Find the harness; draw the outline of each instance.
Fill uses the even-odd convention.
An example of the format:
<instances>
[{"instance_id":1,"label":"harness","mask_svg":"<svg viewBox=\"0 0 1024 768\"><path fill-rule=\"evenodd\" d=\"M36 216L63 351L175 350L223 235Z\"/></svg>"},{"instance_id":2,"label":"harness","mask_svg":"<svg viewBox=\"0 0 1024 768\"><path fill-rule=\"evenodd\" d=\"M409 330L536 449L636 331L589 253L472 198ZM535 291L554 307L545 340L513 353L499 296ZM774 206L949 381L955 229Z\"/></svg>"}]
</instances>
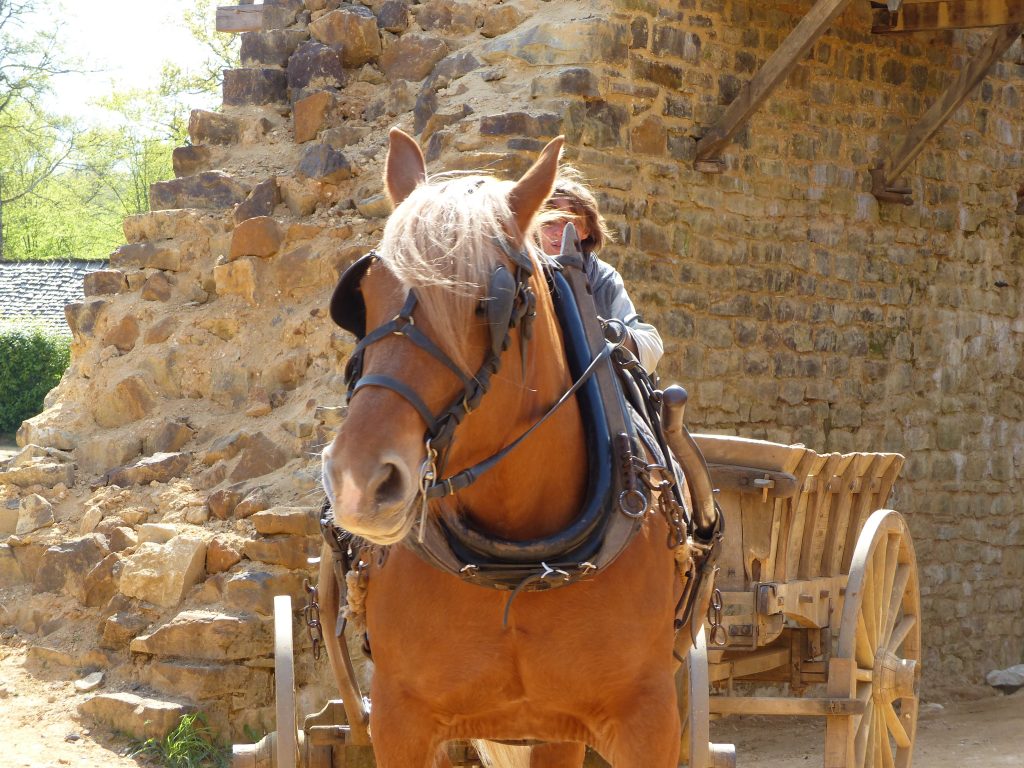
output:
<instances>
[{"instance_id":1,"label":"harness","mask_svg":"<svg viewBox=\"0 0 1024 768\"><path fill-rule=\"evenodd\" d=\"M660 393L635 358L621 345L628 334L620 321L599 321L586 277L583 258L575 233L568 225L561 254L545 270L574 383L543 416L515 440L484 461L447 477L443 473L456 428L483 399L518 326L524 366L537 301L529 282L535 268L527 252L515 250L503 237L494 239L513 267L497 266L492 273L480 310L487 315L491 344L477 373L468 377L413 321L416 293L411 288L398 315L367 333L360 281L379 256L371 251L344 272L331 299L331 318L359 339L345 371L349 399L366 386L388 388L410 403L424 419L426 456L420 474L421 515L416 534L401 542L430 564L473 584L512 592L508 605L518 592L542 590L571 584L598 573L613 562L638 532L657 492L659 510L670 526L669 547L678 548L697 538L709 541L701 561L714 556L720 531L697 531L683 503L680 473L667 446L660 421ZM507 541L480 530L461 514L426 514L430 502L466 488L508 454L573 396L577 397L586 435L589 468L587 499L575 521L568 528L551 536L525 541ZM434 357L460 380L464 390L435 417L410 386L389 376L362 373L364 352L369 346L392 334L404 337ZM361 542L335 526L328 501L321 514L321 527L337 558L350 566ZM645 460L645 447L654 461Z\"/></svg>"}]
</instances>

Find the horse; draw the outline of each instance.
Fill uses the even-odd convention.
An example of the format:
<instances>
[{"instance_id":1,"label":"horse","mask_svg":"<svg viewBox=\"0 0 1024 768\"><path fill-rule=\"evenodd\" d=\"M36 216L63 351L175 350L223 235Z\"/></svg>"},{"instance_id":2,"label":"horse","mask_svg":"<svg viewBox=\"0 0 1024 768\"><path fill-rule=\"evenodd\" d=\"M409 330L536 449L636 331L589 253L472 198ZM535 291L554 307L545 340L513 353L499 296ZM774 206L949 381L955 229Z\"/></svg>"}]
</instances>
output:
<instances>
[{"instance_id":1,"label":"horse","mask_svg":"<svg viewBox=\"0 0 1024 768\"><path fill-rule=\"evenodd\" d=\"M588 468L584 420L574 396L548 412L573 384L560 327L531 233L554 185L563 139L554 138L517 182L473 174L429 179L419 144L398 129L391 130L384 174L385 188L394 206L373 259L361 268L357 290L361 331L386 330L361 352L359 379L342 426L322 455L323 484L337 525L387 552L364 563L366 627L374 664L368 724L380 768L440 768L449 764L444 744L451 740L476 739L532 744L531 768L580 768L588 744L615 767L676 768L680 755L680 723L675 688L674 624L686 580L677 567L677 551L666 545L671 525L660 516L649 513L618 557L603 570L564 588L515 592L484 588L434 566L408 545L429 516L460 516L485 533L516 543L553 535L572 525L585 498ZM445 471L454 474L501 454L474 482L426 501L421 491L437 470L438 452L424 436L433 416L460 399L463 405L444 455ZM503 269L522 276L536 300L520 323L497 349L489 313L488 278ZM465 400L467 380L488 379L485 395ZM500 372L485 365L493 348L500 359ZM409 341L413 332L432 343L432 349Z\"/></svg>"}]
</instances>

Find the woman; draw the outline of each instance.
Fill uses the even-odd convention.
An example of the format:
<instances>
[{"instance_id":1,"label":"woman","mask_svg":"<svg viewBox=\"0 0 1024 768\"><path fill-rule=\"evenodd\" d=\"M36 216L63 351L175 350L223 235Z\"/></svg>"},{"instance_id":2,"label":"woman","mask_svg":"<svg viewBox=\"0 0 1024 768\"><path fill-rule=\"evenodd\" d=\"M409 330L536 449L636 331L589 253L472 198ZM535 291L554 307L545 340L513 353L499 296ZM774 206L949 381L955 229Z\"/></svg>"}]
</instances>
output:
<instances>
[{"instance_id":1,"label":"woman","mask_svg":"<svg viewBox=\"0 0 1024 768\"><path fill-rule=\"evenodd\" d=\"M642 321L627 293L622 278L615 268L595 256L605 242L611 241L611 234L603 217L599 211L596 199L586 186L565 174L565 167L557 179L540 227L541 246L545 253L553 256L559 254L565 225L571 220L579 236L584 256L586 274L592 288L599 315L604 318L616 318L623 322L627 331L626 348L633 352L647 371L652 374L664 352L663 342L656 328Z\"/></svg>"}]
</instances>

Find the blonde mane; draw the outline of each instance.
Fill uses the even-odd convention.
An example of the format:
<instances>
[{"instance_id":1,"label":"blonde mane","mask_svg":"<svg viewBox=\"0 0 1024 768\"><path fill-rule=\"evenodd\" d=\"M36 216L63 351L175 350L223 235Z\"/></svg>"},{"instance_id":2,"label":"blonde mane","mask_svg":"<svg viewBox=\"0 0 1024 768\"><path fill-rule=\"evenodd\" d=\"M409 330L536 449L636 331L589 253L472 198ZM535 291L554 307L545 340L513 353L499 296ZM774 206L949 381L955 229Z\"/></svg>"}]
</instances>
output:
<instances>
[{"instance_id":1,"label":"blonde mane","mask_svg":"<svg viewBox=\"0 0 1024 768\"><path fill-rule=\"evenodd\" d=\"M378 251L382 260L407 290L416 289L419 304L435 329L435 340L464 370L471 352L465 346L469 324L481 322L474 315L479 300L484 294L490 275L503 258L494 238L532 242L531 237L521 238L508 204L508 196L515 183L479 175L441 175L418 186L393 212L386 225ZM536 254L530 256L537 263Z\"/></svg>"}]
</instances>

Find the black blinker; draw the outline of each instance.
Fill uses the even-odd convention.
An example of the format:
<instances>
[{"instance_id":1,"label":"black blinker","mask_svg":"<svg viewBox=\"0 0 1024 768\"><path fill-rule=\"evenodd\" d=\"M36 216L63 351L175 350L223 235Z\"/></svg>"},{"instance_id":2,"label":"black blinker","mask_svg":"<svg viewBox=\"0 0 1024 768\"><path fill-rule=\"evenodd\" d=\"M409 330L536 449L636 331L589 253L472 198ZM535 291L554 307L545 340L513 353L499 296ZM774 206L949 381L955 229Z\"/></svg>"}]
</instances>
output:
<instances>
[{"instance_id":1,"label":"black blinker","mask_svg":"<svg viewBox=\"0 0 1024 768\"><path fill-rule=\"evenodd\" d=\"M358 340L366 336L366 305L360 289L360 283L368 270L377 257L372 251L354 262L343 272L333 292L329 305L331 318L337 325L353 334Z\"/></svg>"},{"instance_id":2,"label":"black blinker","mask_svg":"<svg viewBox=\"0 0 1024 768\"><path fill-rule=\"evenodd\" d=\"M516 280L505 266L501 265L496 268L492 274L489 286L489 293L485 303L487 319L490 335L492 352L497 356L502 350L502 345L507 335L513 311L517 287Z\"/></svg>"}]
</instances>

